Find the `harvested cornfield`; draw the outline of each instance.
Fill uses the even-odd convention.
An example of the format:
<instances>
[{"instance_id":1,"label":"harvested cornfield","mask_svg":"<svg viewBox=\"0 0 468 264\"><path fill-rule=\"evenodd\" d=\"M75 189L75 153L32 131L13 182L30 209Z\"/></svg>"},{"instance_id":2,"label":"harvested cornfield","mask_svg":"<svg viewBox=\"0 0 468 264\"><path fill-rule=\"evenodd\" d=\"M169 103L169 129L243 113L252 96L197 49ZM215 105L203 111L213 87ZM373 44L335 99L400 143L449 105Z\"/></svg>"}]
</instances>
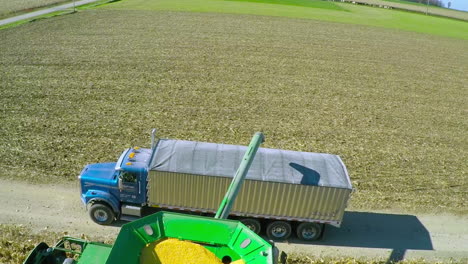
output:
<instances>
[{"instance_id":1,"label":"harvested cornfield","mask_svg":"<svg viewBox=\"0 0 468 264\"><path fill-rule=\"evenodd\" d=\"M298 19L220 14L109 10L89 10L75 15L54 18L0 31L1 120L0 143L2 154L0 177L39 181L73 180L85 164L115 160L121 151L129 146L148 146L150 128L157 127L161 137L233 144L241 144L255 131L265 132L267 140L264 147L339 154L349 169L353 184L357 189L351 200L351 208L397 208L464 211L468 208L466 196L468 142L465 134L468 125L465 113L467 104L468 41L372 27Z\"/></svg>"}]
</instances>

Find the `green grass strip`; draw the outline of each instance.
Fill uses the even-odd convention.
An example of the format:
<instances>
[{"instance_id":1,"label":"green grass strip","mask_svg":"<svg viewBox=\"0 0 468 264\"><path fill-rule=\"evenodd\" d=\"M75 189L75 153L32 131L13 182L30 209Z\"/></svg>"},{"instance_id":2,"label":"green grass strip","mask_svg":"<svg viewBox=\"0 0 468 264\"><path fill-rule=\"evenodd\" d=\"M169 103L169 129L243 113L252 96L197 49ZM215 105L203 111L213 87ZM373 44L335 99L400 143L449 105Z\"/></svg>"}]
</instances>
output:
<instances>
[{"instance_id":1,"label":"green grass strip","mask_svg":"<svg viewBox=\"0 0 468 264\"><path fill-rule=\"evenodd\" d=\"M335 10L346 11L346 9L332 2L322 1L315 1L293 0L225 0L227 1L248 2L257 3L268 4L287 5L303 7L316 8L328 9Z\"/></svg>"}]
</instances>

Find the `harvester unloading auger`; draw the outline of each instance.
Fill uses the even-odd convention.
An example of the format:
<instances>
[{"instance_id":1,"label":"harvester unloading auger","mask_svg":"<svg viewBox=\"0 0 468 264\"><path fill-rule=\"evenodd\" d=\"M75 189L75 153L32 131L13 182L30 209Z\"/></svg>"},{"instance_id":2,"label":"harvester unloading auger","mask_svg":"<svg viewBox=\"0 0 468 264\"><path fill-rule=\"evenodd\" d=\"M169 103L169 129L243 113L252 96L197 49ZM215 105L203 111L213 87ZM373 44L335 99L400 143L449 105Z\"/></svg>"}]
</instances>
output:
<instances>
[{"instance_id":1,"label":"harvester unloading auger","mask_svg":"<svg viewBox=\"0 0 468 264\"><path fill-rule=\"evenodd\" d=\"M53 248L42 242L32 251L23 264L175 264L173 263L161 263L156 254L150 263L147 259L142 260L142 251L150 245L170 238L174 238L184 241L189 241L200 245L211 252L224 263L229 263L240 260L247 264L271 264L275 263L274 247L247 227L238 221L226 220L245 177L260 145L264 140L264 135L258 131L253 137L238 169L214 218L166 212L162 211L127 224L123 225L114 245L103 244L70 237L63 237Z\"/></svg>"}]
</instances>

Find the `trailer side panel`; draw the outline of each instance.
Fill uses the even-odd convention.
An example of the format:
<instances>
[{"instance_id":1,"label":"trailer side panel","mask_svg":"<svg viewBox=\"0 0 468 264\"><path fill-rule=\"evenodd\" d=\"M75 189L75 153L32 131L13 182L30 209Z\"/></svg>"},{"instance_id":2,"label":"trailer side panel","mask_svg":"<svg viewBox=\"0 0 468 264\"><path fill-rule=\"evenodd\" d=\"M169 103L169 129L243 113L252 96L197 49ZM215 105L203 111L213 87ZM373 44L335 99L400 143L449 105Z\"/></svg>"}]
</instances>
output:
<instances>
[{"instance_id":1,"label":"trailer side panel","mask_svg":"<svg viewBox=\"0 0 468 264\"><path fill-rule=\"evenodd\" d=\"M332 222L339 225L343 217L344 211L352 189L320 186L294 184L275 182L252 180L246 179L232 209L232 214L252 217L282 219L288 220ZM227 177L208 176L160 171L150 171L148 179L148 205L174 209L207 212L215 212L219 205L232 179Z\"/></svg>"}]
</instances>

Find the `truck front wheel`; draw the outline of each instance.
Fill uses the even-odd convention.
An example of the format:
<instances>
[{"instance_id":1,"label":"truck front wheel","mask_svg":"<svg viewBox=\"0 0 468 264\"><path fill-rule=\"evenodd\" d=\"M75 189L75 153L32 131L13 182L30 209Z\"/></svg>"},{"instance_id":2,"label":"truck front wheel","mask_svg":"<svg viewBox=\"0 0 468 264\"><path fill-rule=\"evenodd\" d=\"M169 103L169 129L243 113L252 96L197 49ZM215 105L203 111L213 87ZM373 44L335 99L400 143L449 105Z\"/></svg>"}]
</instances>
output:
<instances>
[{"instance_id":1,"label":"truck front wheel","mask_svg":"<svg viewBox=\"0 0 468 264\"><path fill-rule=\"evenodd\" d=\"M307 241L314 241L319 239L321 235L323 229L321 224L315 223L304 222L304 223L299 224L296 230L297 231L297 235L299 239Z\"/></svg>"},{"instance_id":2,"label":"truck front wheel","mask_svg":"<svg viewBox=\"0 0 468 264\"><path fill-rule=\"evenodd\" d=\"M114 221L115 215L112 209L108 206L104 204L98 203L94 203L91 207L89 211L90 218L96 223L102 225L108 225L112 223Z\"/></svg>"}]
</instances>

